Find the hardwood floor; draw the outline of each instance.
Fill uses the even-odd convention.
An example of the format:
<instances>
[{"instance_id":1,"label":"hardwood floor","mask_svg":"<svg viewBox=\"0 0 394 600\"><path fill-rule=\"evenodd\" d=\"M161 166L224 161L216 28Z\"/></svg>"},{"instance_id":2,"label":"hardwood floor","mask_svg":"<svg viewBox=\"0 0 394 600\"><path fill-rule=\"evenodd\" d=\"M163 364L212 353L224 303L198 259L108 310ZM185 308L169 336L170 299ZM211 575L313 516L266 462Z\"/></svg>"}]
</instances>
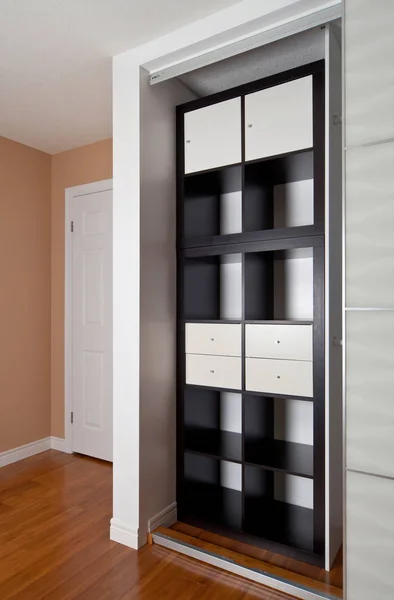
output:
<instances>
[{"instance_id":1,"label":"hardwood floor","mask_svg":"<svg viewBox=\"0 0 394 600\"><path fill-rule=\"evenodd\" d=\"M21 600L276 600L284 600L290 598L266 588L256 586L236 577L154 545L148 545L136 552L109 540L109 520L112 514L112 469L109 464L84 457L50 451L0 469L0 600L16 599Z\"/></svg>"}]
</instances>

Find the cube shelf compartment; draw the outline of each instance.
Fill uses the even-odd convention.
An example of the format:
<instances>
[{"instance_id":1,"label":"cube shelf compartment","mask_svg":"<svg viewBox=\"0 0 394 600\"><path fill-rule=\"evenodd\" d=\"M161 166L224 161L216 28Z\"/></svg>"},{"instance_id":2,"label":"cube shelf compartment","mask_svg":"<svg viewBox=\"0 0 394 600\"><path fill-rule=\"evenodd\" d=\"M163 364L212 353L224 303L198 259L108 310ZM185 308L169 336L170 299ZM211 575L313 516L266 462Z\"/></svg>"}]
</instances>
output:
<instances>
[{"instance_id":1,"label":"cube shelf compartment","mask_svg":"<svg viewBox=\"0 0 394 600\"><path fill-rule=\"evenodd\" d=\"M286 546L290 546L307 553L314 553L314 517L312 509L275 499L275 474L248 465L245 469L245 515L244 530L255 535Z\"/></svg>"},{"instance_id":2,"label":"cube shelf compartment","mask_svg":"<svg viewBox=\"0 0 394 600\"><path fill-rule=\"evenodd\" d=\"M180 511L189 519L205 519L218 525L238 530L242 530L242 502L241 479L241 465L227 461L222 461L211 457L201 456L185 452L184 463L184 487L183 491L184 497L183 507Z\"/></svg>"},{"instance_id":3,"label":"cube shelf compartment","mask_svg":"<svg viewBox=\"0 0 394 600\"><path fill-rule=\"evenodd\" d=\"M246 320L304 321L313 320L313 248L300 248L291 250L245 253L245 316Z\"/></svg>"},{"instance_id":4,"label":"cube shelf compartment","mask_svg":"<svg viewBox=\"0 0 394 600\"><path fill-rule=\"evenodd\" d=\"M302 151L245 165L244 204L244 210L243 231L247 232L271 229L306 226L314 224L313 151Z\"/></svg>"},{"instance_id":5,"label":"cube shelf compartment","mask_svg":"<svg viewBox=\"0 0 394 600\"><path fill-rule=\"evenodd\" d=\"M242 318L242 258L240 253L221 256L184 259L184 308L186 320L200 320L206 322L206 320L238 320Z\"/></svg>"},{"instance_id":6,"label":"cube shelf compartment","mask_svg":"<svg viewBox=\"0 0 394 600\"><path fill-rule=\"evenodd\" d=\"M184 238L191 238L238 233L242 231L242 166L221 168L217 170L185 177L184 186Z\"/></svg>"}]
</instances>

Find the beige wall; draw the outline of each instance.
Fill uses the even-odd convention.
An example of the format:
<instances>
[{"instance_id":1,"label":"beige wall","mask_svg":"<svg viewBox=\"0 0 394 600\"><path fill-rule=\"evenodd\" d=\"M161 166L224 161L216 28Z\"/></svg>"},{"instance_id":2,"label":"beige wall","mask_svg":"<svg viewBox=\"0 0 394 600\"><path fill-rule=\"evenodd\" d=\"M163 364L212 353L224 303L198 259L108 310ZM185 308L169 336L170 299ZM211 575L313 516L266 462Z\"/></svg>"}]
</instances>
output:
<instances>
[{"instance_id":1,"label":"beige wall","mask_svg":"<svg viewBox=\"0 0 394 600\"><path fill-rule=\"evenodd\" d=\"M65 256L64 252L65 242L65 189L74 186L112 178L112 140L108 139L97 143L51 156L51 436L64 437L64 300Z\"/></svg>"},{"instance_id":2,"label":"beige wall","mask_svg":"<svg viewBox=\"0 0 394 600\"><path fill-rule=\"evenodd\" d=\"M0 270L1 276L0 309L0 452L46 437L50 435L50 181L51 157L44 153L0 137Z\"/></svg>"}]
</instances>

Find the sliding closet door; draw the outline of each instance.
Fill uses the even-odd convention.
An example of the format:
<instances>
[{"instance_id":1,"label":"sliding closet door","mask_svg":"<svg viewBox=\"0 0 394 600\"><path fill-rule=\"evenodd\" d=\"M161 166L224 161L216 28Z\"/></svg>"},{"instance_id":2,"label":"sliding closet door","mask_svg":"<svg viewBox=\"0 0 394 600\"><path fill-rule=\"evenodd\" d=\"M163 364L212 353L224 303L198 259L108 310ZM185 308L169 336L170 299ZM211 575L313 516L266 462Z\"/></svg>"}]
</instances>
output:
<instances>
[{"instance_id":1,"label":"sliding closet door","mask_svg":"<svg viewBox=\"0 0 394 600\"><path fill-rule=\"evenodd\" d=\"M394 596L394 462L392 458L394 454L394 224L394 121L393 116L394 92L392 63L394 54L394 6L387 0L345 0L346 161L346 222L345 231L346 253L346 468L346 534L346 576L347 600L392 600Z\"/></svg>"}]
</instances>

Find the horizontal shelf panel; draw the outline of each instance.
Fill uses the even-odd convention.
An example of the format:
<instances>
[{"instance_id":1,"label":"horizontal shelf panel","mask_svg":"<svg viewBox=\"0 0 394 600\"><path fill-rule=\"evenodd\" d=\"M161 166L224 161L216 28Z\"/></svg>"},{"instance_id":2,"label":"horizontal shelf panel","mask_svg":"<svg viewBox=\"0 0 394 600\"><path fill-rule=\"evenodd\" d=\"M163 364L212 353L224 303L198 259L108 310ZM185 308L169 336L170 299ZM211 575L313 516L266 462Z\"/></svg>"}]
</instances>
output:
<instances>
[{"instance_id":1,"label":"horizontal shelf panel","mask_svg":"<svg viewBox=\"0 0 394 600\"><path fill-rule=\"evenodd\" d=\"M313 554L314 548L314 510L274 500L266 500L258 498L246 498L245 511L244 531L256 536L268 539L274 542L295 548L305 552Z\"/></svg>"},{"instance_id":2,"label":"horizontal shelf panel","mask_svg":"<svg viewBox=\"0 0 394 600\"><path fill-rule=\"evenodd\" d=\"M295 156L300 155L307 153L313 152L314 148L313 146L294 150L285 153L273 155L266 156L251 160L245 161L245 165L256 165L265 163L271 161L275 161L283 159L290 159Z\"/></svg>"},{"instance_id":3,"label":"horizontal shelf panel","mask_svg":"<svg viewBox=\"0 0 394 600\"><path fill-rule=\"evenodd\" d=\"M243 391L239 389L227 388L215 387L200 385L189 384L185 384L186 389L192 389L211 390L221 392L229 392L239 394L243 393L241 392Z\"/></svg>"},{"instance_id":4,"label":"horizontal shelf panel","mask_svg":"<svg viewBox=\"0 0 394 600\"><path fill-rule=\"evenodd\" d=\"M243 320L239 319L210 319L212 320L206 319L185 319L185 323L210 324L241 324Z\"/></svg>"},{"instance_id":5,"label":"horizontal shelf panel","mask_svg":"<svg viewBox=\"0 0 394 600\"><path fill-rule=\"evenodd\" d=\"M313 320L278 320L273 319L271 320L245 320L244 322L247 324L259 324L280 325L313 325Z\"/></svg>"},{"instance_id":6,"label":"horizontal shelf panel","mask_svg":"<svg viewBox=\"0 0 394 600\"><path fill-rule=\"evenodd\" d=\"M208 523L212 523L220 526L239 531L242 529L242 492L217 485L189 481L185 481L183 492L184 496L184 504L190 517L201 519Z\"/></svg>"},{"instance_id":7,"label":"horizontal shelf panel","mask_svg":"<svg viewBox=\"0 0 394 600\"><path fill-rule=\"evenodd\" d=\"M242 389L241 392L244 395L255 396L259 396L269 398L282 398L288 400L297 400L309 402L314 402L314 397L309 397L289 395L281 394L277 394L266 392L251 391Z\"/></svg>"},{"instance_id":8,"label":"horizontal shelf panel","mask_svg":"<svg viewBox=\"0 0 394 600\"><path fill-rule=\"evenodd\" d=\"M313 320L280 320L276 319L268 320L226 319L185 319L185 324L189 323L204 324L204 323L211 324L243 324L241 323L250 324L258 324L281 325L312 325L314 324Z\"/></svg>"},{"instance_id":9,"label":"horizontal shelf panel","mask_svg":"<svg viewBox=\"0 0 394 600\"><path fill-rule=\"evenodd\" d=\"M265 392L250 391L243 389L239 389L225 388L206 386L200 385L185 384L185 389L190 389L209 390L221 392L229 392L239 394L254 396L258 396L270 398L282 398L290 400L299 400L309 402L313 402L315 398L311 397L296 396L281 394L276 394Z\"/></svg>"},{"instance_id":10,"label":"horizontal shelf panel","mask_svg":"<svg viewBox=\"0 0 394 600\"><path fill-rule=\"evenodd\" d=\"M200 175L205 175L205 174L218 172L219 173L231 168L238 167L242 167L243 163L241 162L235 162L237 163L233 163L207 169L198 171L193 171L189 173L184 173L184 178L187 179L195 177L197 177Z\"/></svg>"},{"instance_id":11,"label":"horizontal shelf panel","mask_svg":"<svg viewBox=\"0 0 394 600\"><path fill-rule=\"evenodd\" d=\"M307 248L324 247L324 234L322 234L290 238L277 238L268 240L250 241L242 241L199 247L184 248L182 252L184 258L196 258L214 256L219 256L227 254L252 253L267 252L273 252L283 250L295 250L301 248Z\"/></svg>"},{"instance_id":12,"label":"horizontal shelf panel","mask_svg":"<svg viewBox=\"0 0 394 600\"><path fill-rule=\"evenodd\" d=\"M316 225L305 225L305 226L282 228L230 234L184 239L180 241L179 248L196 248L214 246L218 246L228 244L272 241L273 240L281 240L296 239L302 237L311 237L324 235L324 228Z\"/></svg>"},{"instance_id":13,"label":"horizontal shelf panel","mask_svg":"<svg viewBox=\"0 0 394 600\"><path fill-rule=\"evenodd\" d=\"M184 434L184 443L185 451L192 452L234 462L242 462L242 434L211 429L195 428L186 427Z\"/></svg>"},{"instance_id":14,"label":"horizontal shelf panel","mask_svg":"<svg viewBox=\"0 0 394 600\"><path fill-rule=\"evenodd\" d=\"M250 464L257 465L270 470L283 472L308 478L313 478L313 446L302 444L272 439L266 439L262 440L245 441L245 462Z\"/></svg>"}]
</instances>

